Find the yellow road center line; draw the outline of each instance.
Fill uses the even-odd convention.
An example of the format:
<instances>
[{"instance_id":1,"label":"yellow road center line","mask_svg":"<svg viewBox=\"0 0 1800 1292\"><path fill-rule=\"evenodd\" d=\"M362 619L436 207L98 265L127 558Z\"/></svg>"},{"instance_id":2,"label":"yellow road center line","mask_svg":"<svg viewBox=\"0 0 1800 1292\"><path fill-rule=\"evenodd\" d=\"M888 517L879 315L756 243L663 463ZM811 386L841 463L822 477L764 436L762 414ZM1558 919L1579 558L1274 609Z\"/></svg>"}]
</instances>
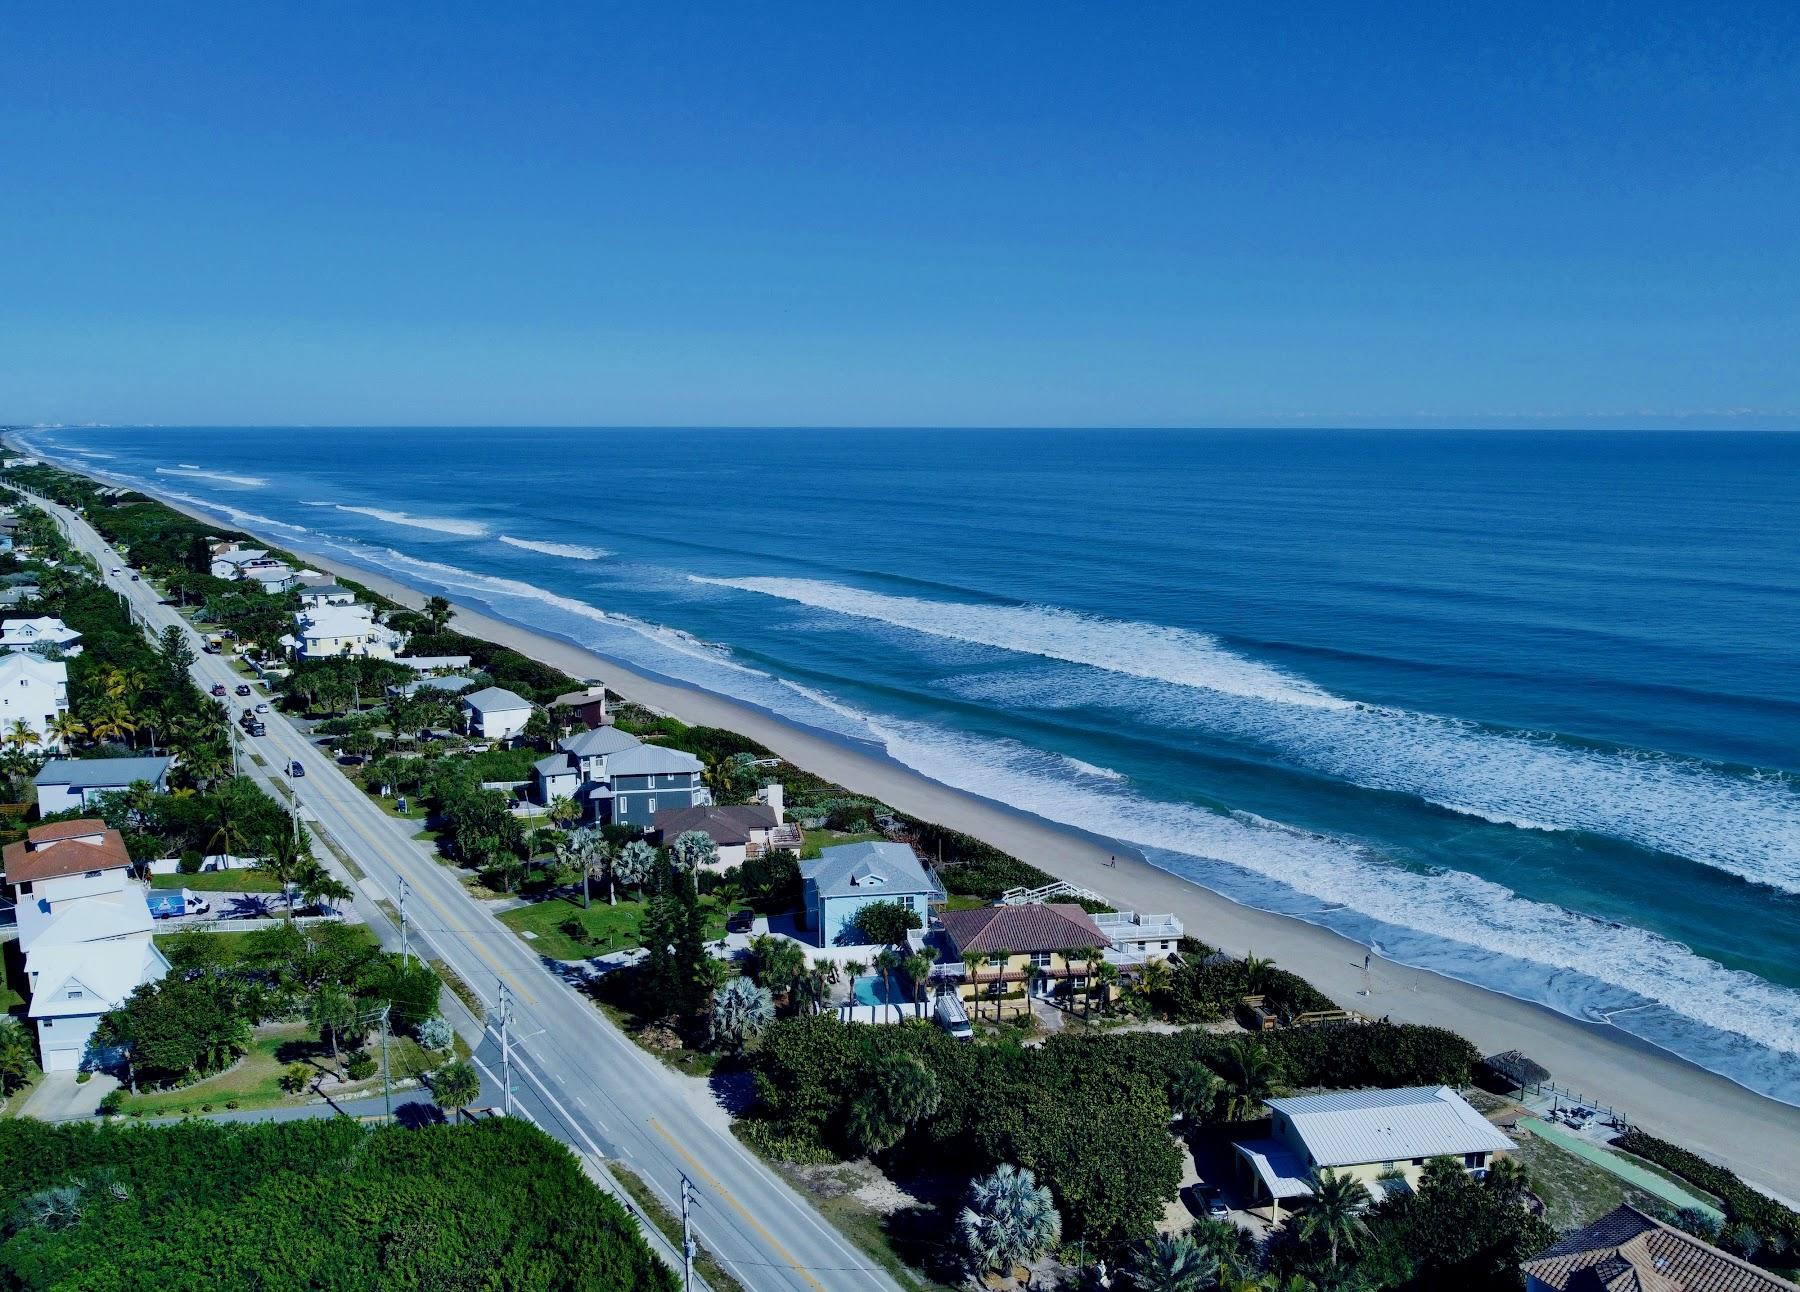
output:
<instances>
[{"instance_id":1,"label":"yellow road center line","mask_svg":"<svg viewBox=\"0 0 1800 1292\"><path fill-rule=\"evenodd\" d=\"M713 1190L736 1210L741 1217L765 1240L778 1256L819 1292L824 1292L823 1286L717 1181L665 1127L653 1117L648 1122Z\"/></svg>"}]
</instances>

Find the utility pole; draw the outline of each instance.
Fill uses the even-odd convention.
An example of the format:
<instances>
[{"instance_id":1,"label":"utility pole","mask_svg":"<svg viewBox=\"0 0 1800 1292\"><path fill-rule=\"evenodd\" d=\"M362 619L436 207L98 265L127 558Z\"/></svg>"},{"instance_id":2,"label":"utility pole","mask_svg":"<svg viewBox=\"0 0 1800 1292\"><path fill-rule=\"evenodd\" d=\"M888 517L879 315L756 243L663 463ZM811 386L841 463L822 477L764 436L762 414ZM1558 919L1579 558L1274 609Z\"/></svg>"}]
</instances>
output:
<instances>
[{"instance_id":1,"label":"utility pole","mask_svg":"<svg viewBox=\"0 0 1800 1292\"><path fill-rule=\"evenodd\" d=\"M386 1123L391 1125L393 1121L388 1043L391 1007L391 1003L380 1011L382 1069Z\"/></svg>"},{"instance_id":2,"label":"utility pole","mask_svg":"<svg viewBox=\"0 0 1800 1292\"><path fill-rule=\"evenodd\" d=\"M409 967L409 930L406 910L408 887L406 880L402 876L398 882L398 909L401 928L403 948L403 970Z\"/></svg>"},{"instance_id":3,"label":"utility pole","mask_svg":"<svg viewBox=\"0 0 1800 1292\"><path fill-rule=\"evenodd\" d=\"M693 1270L696 1245L691 1233L690 1210L692 1189L690 1180L684 1173L681 1178L681 1198L683 1237L684 1281L684 1292L693 1292Z\"/></svg>"},{"instance_id":4,"label":"utility pole","mask_svg":"<svg viewBox=\"0 0 1800 1292\"><path fill-rule=\"evenodd\" d=\"M499 984L499 1004L502 1056L503 1111L507 1117L513 1116L512 1089L510 1074L510 1042L511 1004L509 990L502 979Z\"/></svg>"}]
</instances>

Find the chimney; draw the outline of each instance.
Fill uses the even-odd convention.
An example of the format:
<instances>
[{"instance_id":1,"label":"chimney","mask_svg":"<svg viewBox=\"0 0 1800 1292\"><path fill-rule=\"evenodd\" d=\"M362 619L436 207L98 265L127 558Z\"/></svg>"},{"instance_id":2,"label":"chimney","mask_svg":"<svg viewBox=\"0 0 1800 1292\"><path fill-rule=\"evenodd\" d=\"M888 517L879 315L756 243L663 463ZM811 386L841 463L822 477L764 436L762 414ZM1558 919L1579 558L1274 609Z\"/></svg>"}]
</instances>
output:
<instances>
[{"instance_id":1,"label":"chimney","mask_svg":"<svg viewBox=\"0 0 1800 1292\"><path fill-rule=\"evenodd\" d=\"M784 787L781 782L777 781L765 785L758 791L757 798L774 812L778 824L785 823Z\"/></svg>"}]
</instances>

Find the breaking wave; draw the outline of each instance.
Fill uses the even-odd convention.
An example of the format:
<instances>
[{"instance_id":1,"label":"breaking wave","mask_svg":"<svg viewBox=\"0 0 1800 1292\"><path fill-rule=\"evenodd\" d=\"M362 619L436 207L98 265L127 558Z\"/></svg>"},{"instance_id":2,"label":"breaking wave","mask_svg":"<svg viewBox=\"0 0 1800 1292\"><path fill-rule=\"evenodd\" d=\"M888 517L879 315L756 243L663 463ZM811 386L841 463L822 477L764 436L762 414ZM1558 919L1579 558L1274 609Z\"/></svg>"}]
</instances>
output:
<instances>
[{"instance_id":1,"label":"breaking wave","mask_svg":"<svg viewBox=\"0 0 1800 1292\"><path fill-rule=\"evenodd\" d=\"M468 537L481 537L489 531L487 525L478 521L448 518L418 516L402 511L337 503L331 503L336 510L363 515L392 524Z\"/></svg>"},{"instance_id":2,"label":"breaking wave","mask_svg":"<svg viewBox=\"0 0 1800 1292\"><path fill-rule=\"evenodd\" d=\"M267 479L262 477L236 475L208 470L186 464L174 468L164 467L154 467L155 473L161 475L202 478L244 487L259 488L267 485Z\"/></svg>"},{"instance_id":3,"label":"breaking wave","mask_svg":"<svg viewBox=\"0 0 1800 1292\"><path fill-rule=\"evenodd\" d=\"M527 539L501 533L498 539L500 543L521 549L576 560L598 560L612 554L606 549L582 545Z\"/></svg>"},{"instance_id":4,"label":"breaking wave","mask_svg":"<svg viewBox=\"0 0 1800 1292\"><path fill-rule=\"evenodd\" d=\"M1800 789L1788 775L1737 770L1678 755L1577 743L1548 734L1501 728L1444 716L1351 702L1285 673L1244 658L1211 637L1149 624L1102 620L1054 608L996 607L888 596L810 579L697 579L702 583L757 592L939 638L979 644L1099 670L1079 673L1063 668L952 680L947 685L964 695L1013 708L1059 709L1082 703L1124 714L1151 730L1201 729L1277 753L1294 764L1369 788L1410 795L1450 810L1523 829L1589 831L1695 861L1752 882L1800 894Z\"/></svg>"}]
</instances>

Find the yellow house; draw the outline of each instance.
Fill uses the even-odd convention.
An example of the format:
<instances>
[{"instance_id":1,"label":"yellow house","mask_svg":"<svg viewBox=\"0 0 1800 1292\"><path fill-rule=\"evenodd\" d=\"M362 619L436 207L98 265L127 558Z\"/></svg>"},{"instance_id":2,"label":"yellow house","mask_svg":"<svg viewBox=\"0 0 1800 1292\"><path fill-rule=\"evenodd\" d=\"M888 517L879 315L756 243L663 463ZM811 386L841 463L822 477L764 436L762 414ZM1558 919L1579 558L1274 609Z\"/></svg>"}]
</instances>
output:
<instances>
[{"instance_id":1,"label":"yellow house","mask_svg":"<svg viewBox=\"0 0 1800 1292\"><path fill-rule=\"evenodd\" d=\"M1279 1209L1285 1203L1301 1204L1312 1194L1312 1173L1325 1170L1354 1177L1378 1197L1389 1186L1417 1187L1428 1159L1448 1156L1473 1172L1483 1172L1494 1157L1516 1147L1451 1088L1440 1087L1348 1091L1267 1100L1271 1118L1271 1137L1236 1143L1239 1167L1254 1197Z\"/></svg>"},{"instance_id":2,"label":"yellow house","mask_svg":"<svg viewBox=\"0 0 1800 1292\"><path fill-rule=\"evenodd\" d=\"M948 946L951 970L959 960L966 969L955 990L971 1016L1009 1016L1027 1011L1031 994L1044 997L1084 989L1112 940L1079 905L1069 903L1036 903L1011 906L994 906L944 912L939 916Z\"/></svg>"}]
</instances>

